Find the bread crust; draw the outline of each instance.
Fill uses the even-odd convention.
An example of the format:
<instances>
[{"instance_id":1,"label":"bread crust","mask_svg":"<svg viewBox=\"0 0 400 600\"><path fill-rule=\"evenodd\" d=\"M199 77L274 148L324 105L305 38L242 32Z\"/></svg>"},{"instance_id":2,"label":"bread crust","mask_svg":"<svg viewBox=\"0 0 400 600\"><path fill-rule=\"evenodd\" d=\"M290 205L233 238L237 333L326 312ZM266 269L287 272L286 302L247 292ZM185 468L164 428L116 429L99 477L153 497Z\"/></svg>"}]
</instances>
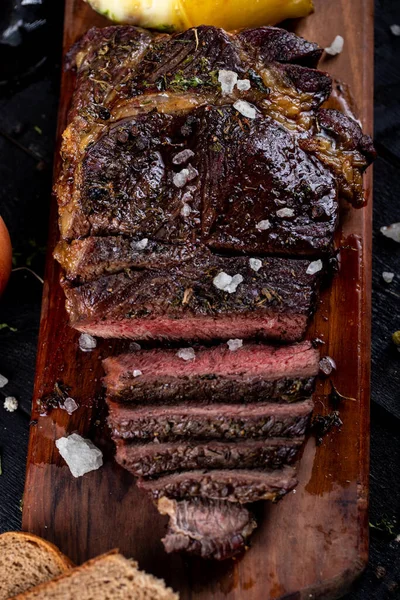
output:
<instances>
[{"instance_id":1,"label":"bread crust","mask_svg":"<svg viewBox=\"0 0 400 600\"><path fill-rule=\"evenodd\" d=\"M134 568L138 569L138 563L132 559L128 559L120 554L118 549L113 549L113 550L91 559L80 566L74 568L73 572L84 572L94 564L105 559L114 557L123 559L129 561ZM55 586L56 586L58 581L69 577L71 573L67 572L47 582L43 583L12 598L12 600L24 600L29 597L31 592L35 592L36 594L50 590ZM179 600L179 594L175 592L164 584L166 596L168 595L169 600ZM138 572L148 576L149 576L159 584L163 581L142 571Z\"/></svg>"},{"instance_id":2,"label":"bread crust","mask_svg":"<svg viewBox=\"0 0 400 600\"><path fill-rule=\"evenodd\" d=\"M62 571L64 572L74 567L74 563L65 555L59 550L59 548L52 543L34 534L27 532L18 532L12 531L10 532L6 532L0 535L0 545L3 541L12 540L12 538L16 537L29 543L37 544L49 553Z\"/></svg>"}]
</instances>

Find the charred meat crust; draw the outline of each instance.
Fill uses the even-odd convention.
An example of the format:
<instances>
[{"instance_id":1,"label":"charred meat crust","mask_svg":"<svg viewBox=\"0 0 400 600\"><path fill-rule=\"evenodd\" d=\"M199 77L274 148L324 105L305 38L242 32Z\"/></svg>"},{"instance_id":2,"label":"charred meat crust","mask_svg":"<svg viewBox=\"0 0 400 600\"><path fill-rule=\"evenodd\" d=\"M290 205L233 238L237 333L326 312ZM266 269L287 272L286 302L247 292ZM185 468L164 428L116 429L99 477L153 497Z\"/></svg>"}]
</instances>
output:
<instances>
[{"instance_id":1,"label":"charred meat crust","mask_svg":"<svg viewBox=\"0 0 400 600\"><path fill-rule=\"evenodd\" d=\"M204 406L200 405L161 407L154 406L132 407L108 400L109 412L108 420L114 438L158 441L185 439L212 439L233 440L242 438L289 437L298 437L304 435L313 407L312 401L305 401L293 404L267 404L237 405L225 404Z\"/></svg>"},{"instance_id":2,"label":"charred meat crust","mask_svg":"<svg viewBox=\"0 0 400 600\"><path fill-rule=\"evenodd\" d=\"M304 440L300 438L285 439L279 438L273 438L260 441L248 440L229 442L210 441L204 442L173 442L140 444L120 441L117 445L116 459L118 463L134 475L138 477L152 477L175 471L205 469L278 469L284 465L293 463Z\"/></svg>"},{"instance_id":3,"label":"charred meat crust","mask_svg":"<svg viewBox=\"0 0 400 600\"><path fill-rule=\"evenodd\" d=\"M256 272L250 266L249 259L245 257L219 257L211 255L194 255L193 260L179 263L163 270L151 269L127 269L120 273L102 276L98 279L76 286L67 282L63 284L72 325L79 330L104 337L130 337L136 339L158 338L183 339L228 339L232 337L247 338L252 337L273 338L285 341L295 341L301 339L316 303L318 281L321 273L311 275L307 273L308 261L291 261L275 258L262 258L262 267ZM213 280L220 272L233 276L240 273L243 279L233 295L217 288Z\"/></svg>"},{"instance_id":4,"label":"charred meat crust","mask_svg":"<svg viewBox=\"0 0 400 600\"><path fill-rule=\"evenodd\" d=\"M245 470L217 470L207 471L201 470L170 474L154 479L139 479L138 486L149 492L155 501L163 497L171 498L179 500L198 497L244 504L264 500L276 500L292 490L297 483L296 474L294 467L287 466L280 470L267 471Z\"/></svg>"},{"instance_id":5,"label":"charred meat crust","mask_svg":"<svg viewBox=\"0 0 400 600\"><path fill-rule=\"evenodd\" d=\"M249 285L240 287L244 293L212 305L216 290L209 286L192 295L183 308L178 306L192 286L197 257L208 251L253 256L278 255L315 258L328 254L332 249L340 196L359 206L363 202L362 173L375 155L371 141L349 117L319 108L332 91L330 76L314 68L322 51L317 46L281 29L264 27L231 34L215 27L203 26L174 35L156 34L132 27L112 27L90 31L71 52L69 62L77 67L77 85L62 148L63 168L56 189L59 205L61 237L55 256L66 270L65 292L72 325L83 332L106 337L182 338L178 318L193 319L207 315L206 323L189 323L187 339L211 339L213 327L217 338L224 338L213 317L229 307L230 314L264 322L258 329L254 321L246 335L290 341L301 339L316 302L315 286L304 290L299 312L267 290L266 300ZM225 92L219 83L220 70L231 70L250 83L250 89ZM250 118L239 109L236 100L252 104L256 118ZM159 301L154 309L148 307L146 285ZM149 254L141 258L134 244L148 242ZM239 336L244 324L227 332L228 337ZM174 159L184 150L189 154L182 164ZM204 278L204 261L197 272L197 282ZM167 320L149 322L162 314ZM116 240L111 257L109 242ZM206 260L212 265L223 257ZM299 289L292 290L293 295L299 300Z\"/></svg>"}]
</instances>

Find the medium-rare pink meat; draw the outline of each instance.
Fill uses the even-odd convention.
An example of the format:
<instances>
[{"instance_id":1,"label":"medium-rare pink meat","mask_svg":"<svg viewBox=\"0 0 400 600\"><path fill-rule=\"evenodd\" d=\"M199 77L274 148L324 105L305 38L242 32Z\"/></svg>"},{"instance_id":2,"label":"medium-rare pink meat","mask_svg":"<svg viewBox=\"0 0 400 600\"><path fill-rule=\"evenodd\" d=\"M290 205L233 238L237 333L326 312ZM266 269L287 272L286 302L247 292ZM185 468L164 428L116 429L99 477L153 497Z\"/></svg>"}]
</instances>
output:
<instances>
[{"instance_id":1,"label":"medium-rare pink meat","mask_svg":"<svg viewBox=\"0 0 400 600\"><path fill-rule=\"evenodd\" d=\"M303 260L289 260L263 257L256 262L257 270L253 269L254 263L247 257L219 257L205 251L193 253L193 259L163 268L141 269L126 269L116 274L105 275L80 285L64 282L64 288L67 299L67 308L73 326L80 331L103 337L124 337L136 339L220 339L261 337L284 341L295 341L302 338L316 302L319 273L306 273L310 262ZM227 277L236 278L227 290L222 284Z\"/></svg>"},{"instance_id":2,"label":"medium-rare pink meat","mask_svg":"<svg viewBox=\"0 0 400 600\"><path fill-rule=\"evenodd\" d=\"M157 503L159 512L170 517L167 533L162 541L167 552L185 551L186 553L198 555L204 558L212 558L218 560L223 560L234 557L245 549L246 542L257 525L251 513L243 506L227 502L214 501L194 498L190 501L183 500L179 502L163 497Z\"/></svg>"},{"instance_id":3,"label":"medium-rare pink meat","mask_svg":"<svg viewBox=\"0 0 400 600\"><path fill-rule=\"evenodd\" d=\"M278 347L258 344L246 344L232 352L226 344L208 348L196 348L192 360L183 360L176 349L157 349L138 352L109 358L102 362L107 376L104 379L108 397L116 401L130 402L138 404L175 404L191 402L237 402L250 402L270 400L291 402L311 396L314 380L319 370L319 353L308 340L295 345Z\"/></svg>"},{"instance_id":4,"label":"medium-rare pink meat","mask_svg":"<svg viewBox=\"0 0 400 600\"><path fill-rule=\"evenodd\" d=\"M270 470L196 470L170 474L154 479L140 479L137 484L143 489L149 492L156 501L164 496L175 499L186 499L198 497L216 500L222 500L244 504L264 500L277 500L295 487L297 483L296 472L293 467L287 466L282 469Z\"/></svg>"},{"instance_id":5,"label":"medium-rare pink meat","mask_svg":"<svg viewBox=\"0 0 400 600\"><path fill-rule=\"evenodd\" d=\"M248 404L182 405L164 407L154 406L143 406L139 407L118 403L108 400L109 414L108 421L115 438L158 441L178 439L219 439L230 440L244 438L287 437L298 437L304 435L313 407L312 400L307 400L291 404L280 404L268 403Z\"/></svg>"},{"instance_id":6,"label":"medium-rare pink meat","mask_svg":"<svg viewBox=\"0 0 400 600\"><path fill-rule=\"evenodd\" d=\"M116 461L135 476L150 477L173 471L204 469L224 469L279 468L286 464L293 463L305 438L269 438L261 441L257 440L217 441L212 440L204 441L186 441L142 444L122 441L117 441Z\"/></svg>"}]
</instances>

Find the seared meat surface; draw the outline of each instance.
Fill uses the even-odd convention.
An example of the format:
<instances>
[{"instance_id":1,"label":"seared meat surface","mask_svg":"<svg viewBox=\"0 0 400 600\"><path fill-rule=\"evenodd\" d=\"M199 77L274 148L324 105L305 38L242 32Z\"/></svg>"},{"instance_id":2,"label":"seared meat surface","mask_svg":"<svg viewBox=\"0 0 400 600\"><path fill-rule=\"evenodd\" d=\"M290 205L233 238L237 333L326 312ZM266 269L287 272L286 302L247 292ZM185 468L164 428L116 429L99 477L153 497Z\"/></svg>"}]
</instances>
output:
<instances>
[{"instance_id":1,"label":"seared meat surface","mask_svg":"<svg viewBox=\"0 0 400 600\"><path fill-rule=\"evenodd\" d=\"M115 438L131 439L152 441L156 439L160 441L171 439L218 439L231 440L242 437L255 438L276 437L297 437L304 434L313 408L313 402L308 400L291 404L262 403L252 404L228 404L177 406L160 407L156 406L133 406L109 401L109 424Z\"/></svg>"},{"instance_id":2,"label":"seared meat surface","mask_svg":"<svg viewBox=\"0 0 400 600\"><path fill-rule=\"evenodd\" d=\"M280 258L262 258L258 272L254 270L248 257L222 257L213 255L209 251L184 253L174 249L158 258L157 250L142 251L143 259L137 256L137 242L132 261L148 264L153 261L149 268L129 267L118 273L108 274L78 285L67 281L63 284L72 325L78 330L103 337L125 337L137 339L220 339L257 337L285 341L295 341L302 338L315 304L320 273L312 274L306 273L310 263L305 260L287 260ZM232 293L216 286L216 277L222 277L240 277L240 282Z\"/></svg>"},{"instance_id":3,"label":"seared meat surface","mask_svg":"<svg viewBox=\"0 0 400 600\"><path fill-rule=\"evenodd\" d=\"M143 444L117 441L116 461L136 476L143 477L157 476L164 473L185 470L208 469L229 469L278 468L286 464L292 464L305 438L268 438L260 441L246 439L224 442L211 440L202 442L193 441L185 442L168 442L162 443L156 442Z\"/></svg>"},{"instance_id":4,"label":"seared meat surface","mask_svg":"<svg viewBox=\"0 0 400 600\"><path fill-rule=\"evenodd\" d=\"M270 470L243 469L229 470L196 470L170 474L154 479L140 479L137 485L146 490L156 499L166 496L173 499L206 498L244 504L264 500L276 500L294 488L297 483L296 472L293 467L286 466L282 469Z\"/></svg>"},{"instance_id":5,"label":"seared meat surface","mask_svg":"<svg viewBox=\"0 0 400 600\"><path fill-rule=\"evenodd\" d=\"M375 154L370 139L363 135L357 123L340 113L319 108L331 93L331 77L315 69L322 50L289 32L267 27L230 34L217 28L204 26L174 35L154 34L132 27L114 27L89 31L69 55L70 64L77 67L77 87L62 147L63 169L56 187L59 204L61 240L54 254L66 271L67 308L73 327L102 337L163 338L263 337L291 341L301 339L316 302L317 278L301 276L302 257L317 258L331 252L340 196L362 205L362 173ZM268 264L259 282L239 258L240 254L266 261L277 255L294 257L284 267L282 262ZM213 282L218 269L230 276L239 275L244 279L236 294L221 290L215 303ZM287 295L300 310L294 311L284 294L282 302L262 298L262 290L275 285L278 270L287 284ZM243 320L264 323L258 329L254 323L246 329ZM193 289L188 302L180 305L188 289ZM147 295L157 299L150 311ZM241 324L232 327L237 316Z\"/></svg>"},{"instance_id":6,"label":"seared meat surface","mask_svg":"<svg viewBox=\"0 0 400 600\"><path fill-rule=\"evenodd\" d=\"M158 347L104 360L108 421L116 447L116 461L133 474L170 521L163 543L167 551L183 550L208 558L227 559L243 551L256 524L244 504L261 500L278 500L297 485L295 465L313 409L311 397L319 367L319 354L309 341L302 341L317 304L320 283L331 254L342 200L360 208L364 203L362 174L376 155L371 140L350 117L323 105L333 91L330 75L316 69L323 50L292 33L269 26L230 33L214 27L203 26L172 35L151 33L134 27L112 27L90 30L68 55L69 66L77 71L76 88L62 145L62 169L56 185L61 237L54 254L63 269L62 284L72 327L95 336L181 342L183 350ZM284 346L257 344L253 339L283 342ZM229 340L234 349L225 344L210 346L217 340ZM191 340L205 345L190 347Z\"/></svg>"}]
</instances>

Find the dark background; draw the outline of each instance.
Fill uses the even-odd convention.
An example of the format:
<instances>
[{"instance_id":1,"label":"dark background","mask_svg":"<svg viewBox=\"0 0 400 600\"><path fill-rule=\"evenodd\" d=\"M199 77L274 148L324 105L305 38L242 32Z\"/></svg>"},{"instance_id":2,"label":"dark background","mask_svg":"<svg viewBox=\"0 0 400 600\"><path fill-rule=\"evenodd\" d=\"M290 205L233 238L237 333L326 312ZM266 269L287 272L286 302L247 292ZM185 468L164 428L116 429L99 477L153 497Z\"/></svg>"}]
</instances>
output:
<instances>
[{"instance_id":1,"label":"dark background","mask_svg":"<svg viewBox=\"0 0 400 600\"><path fill-rule=\"evenodd\" d=\"M400 23L400 0L376 0L375 39L375 141L380 157L374 166L374 228L371 441L371 504L370 508L371 542L369 567L346 600L400 598L400 353L391 341L391 334L400 328L400 245L382 236L380 226L400 221L400 38L391 34L390 25ZM29 26L8 35L8 45L0 44L0 96L0 211L9 229L14 249L14 267L29 267L39 275L43 274L59 87L63 1L43 0L43 5L25 7L15 18L24 20ZM32 273L22 270L13 272L7 291L0 304L0 322L18 330L12 331L6 327L0 328L0 372L10 380L8 386L0 391L0 447L2 470L0 478L0 532L20 528L22 499L42 286ZM12 7L20 3L13 0L0 0L0 37ZM10 414L4 410L2 400L8 394L19 399L18 411ZM381 275L383 270L395 273L394 282L385 285Z\"/></svg>"}]
</instances>

